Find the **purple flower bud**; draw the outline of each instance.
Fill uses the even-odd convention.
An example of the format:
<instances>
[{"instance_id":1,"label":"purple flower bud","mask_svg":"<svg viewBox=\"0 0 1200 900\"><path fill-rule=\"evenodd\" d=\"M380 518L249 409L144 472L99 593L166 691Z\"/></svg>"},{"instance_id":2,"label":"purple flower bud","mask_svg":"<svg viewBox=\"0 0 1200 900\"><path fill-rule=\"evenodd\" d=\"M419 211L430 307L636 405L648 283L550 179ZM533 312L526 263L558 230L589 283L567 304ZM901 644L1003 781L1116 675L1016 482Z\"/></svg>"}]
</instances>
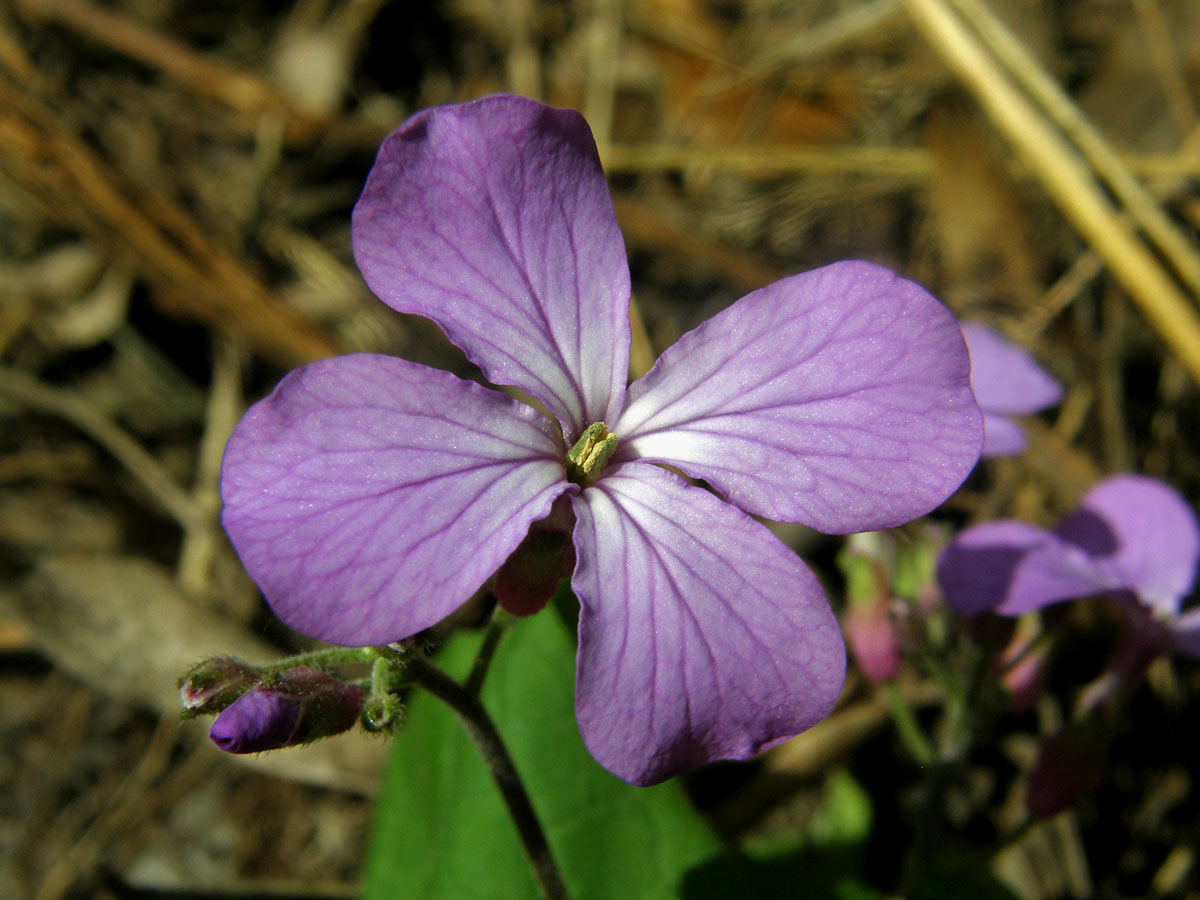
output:
<instances>
[{"instance_id":1,"label":"purple flower bud","mask_svg":"<svg viewBox=\"0 0 1200 900\"><path fill-rule=\"evenodd\" d=\"M1109 727L1107 717L1102 714L1092 714L1069 724L1061 731L1045 740L1028 778L1026 805L1033 818L1048 818L1070 806L1099 783L1102 776L1109 743Z\"/></svg>"},{"instance_id":2,"label":"purple flower bud","mask_svg":"<svg viewBox=\"0 0 1200 900\"><path fill-rule=\"evenodd\" d=\"M501 607L515 616L527 616L540 611L552 597L560 581L570 576L575 569L576 555L571 536L574 526L574 517L568 505L556 501L550 516L540 522L534 523L521 543L507 559L497 572L493 584L493 591Z\"/></svg>"},{"instance_id":3,"label":"purple flower bud","mask_svg":"<svg viewBox=\"0 0 1200 900\"><path fill-rule=\"evenodd\" d=\"M240 754L258 752L306 743L343 732L352 727L358 719L365 697L361 689L337 680L320 670L308 667L295 667L282 673L269 676L258 686L247 692L220 713L210 729L210 738L223 751Z\"/></svg>"},{"instance_id":4,"label":"purple flower bud","mask_svg":"<svg viewBox=\"0 0 1200 900\"><path fill-rule=\"evenodd\" d=\"M517 616L527 616L540 611L553 596L559 582L573 572L576 560L574 548L568 535L552 532L531 531L497 572L493 586L498 603L508 612Z\"/></svg>"},{"instance_id":5,"label":"purple flower bud","mask_svg":"<svg viewBox=\"0 0 1200 900\"><path fill-rule=\"evenodd\" d=\"M260 687L248 692L219 714L210 730L210 738L221 749L230 753L248 753L285 747L295 742L300 717L302 700L300 696L270 690Z\"/></svg>"},{"instance_id":6,"label":"purple flower bud","mask_svg":"<svg viewBox=\"0 0 1200 900\"><path fill-rule=\"evenodd\" d=\"M218 657L206 659L198 663L181 676L178 682L183 718L191 718L198 715L217 713L227 707L260 681L263 676L257 669L231 657Z\"/></svg>"},{"instance_id":7,"label":"purple flower bud","mask_svg":"<svg viewBox=\"0 0 1200 900\"><path fill-rule=\"evenodd\" d=\"M889 597L881 595L876 603L851 605L846 611L843 622L846 639L854 657L864 676L873 683L881 683L894 679L899 668L900 659L897 635L887 609Z\"/></svg>"},{"instance_id":8,"label":"purple flower bud","mask_svg":"<svg viewBox=\"0 0 1200 900\"><path fill-rule=\"evenodd\" d=\"M900 581L905 581L905 588L916 589L912 565L905 564L905 578L898 577L900 552L892 538L878 533L855 534L848 540L845 551L838 556L837 562L846 579L847 606L843 614L843 630L849 647L863 675L870 681L877 684L892 680L898 672L901 658L901 647L911 641L904 619L904 603L897 599Z\"/></svg>"},{"instance_id":9,"label":"purple flower bud","mask_svg":"<svg viewBox=\"0 0 1200 900\"><path fill-rule=\"evenodd\" d=\"M1039 637L1037 625L1032 619L1018 619L1018 625L1010 641L998 658L997 663L1002 669L1001 681L1008 693L1011 709L1024 713L1033 709L1042 685L1045 668L1045 647L1035 643Z\"/></svg>"}]
</instances>

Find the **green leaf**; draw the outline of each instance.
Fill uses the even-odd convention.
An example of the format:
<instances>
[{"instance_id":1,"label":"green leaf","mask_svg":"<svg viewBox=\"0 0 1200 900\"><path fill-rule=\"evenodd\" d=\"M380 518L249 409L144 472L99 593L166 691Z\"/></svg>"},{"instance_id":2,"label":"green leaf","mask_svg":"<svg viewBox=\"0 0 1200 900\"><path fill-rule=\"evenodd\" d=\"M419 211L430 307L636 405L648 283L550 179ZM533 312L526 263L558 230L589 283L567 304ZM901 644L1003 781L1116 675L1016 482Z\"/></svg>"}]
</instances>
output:
<instances>
[{"instance_id":1,"label":"green leaf","mask_svg":"<svg viewBox=\"0 0 1200 900\"><path fill-rule=\"evenodd\" d=\"M836 770L827 778L821 801L808 827L811 842L816 845L849 845L865 843L872 831L873 813L870 796L850 773L844 770Z\"/></svg>"},{"instance_id":2,"label":"green leaf","mask_svg":"<svg viewBox=\"0 0 1200 900\"><path fill-rule=\"evenodd\" d=\"M1017 900L1017 895L1006 885L997 879L983 859L977 854L964 853L953 848L940 850L918 873L909 892L910 900L956 900L963 897L970 897L974 900Z\"/></svg>"},{"instance_id":3,"label":"green leaf","mask_svg":"<svg viewBox=\"0 0 1200 900\"><path fill-rule=\"evenodd\" d=\"M550 611L520 621L502 640L482 696L512 754L544 826L574 900L678 897L687 872L722 854L720 845L675 782L648 788L633 788L606 772L589 756L578 734L573 709L574 647L560 620ZM453 712L422 692L412 698L407 725L396 738L378 807L368 858L365 897L369 900L488 898L510 900L540 897L523 852L495 786ZM481 636L460 633L449 640L436 662L457 678L465 675ZM716 874L712 888L689 896L714 896L728 877Z\"/></svg>"},{"instance_id":4,"label":"green leaf","mask_svg":"<svg viewBox=\"0 0 1200 900\"><path fill-rule=\"evenodd\" d=\"M861 880L859 873L862 869L859 848L841 847L803 848L788 852L726 860L718 860L688 874L683 894L685 898L721 896L729 898L760 900L778 900L782 898L818 898L822 900L884 900L885 894ZM729 893L715 895L709 892L716 879L723 879L723 889L728 890L731 873L736 873L736 886Z\"/></svg>"}]
</instances>

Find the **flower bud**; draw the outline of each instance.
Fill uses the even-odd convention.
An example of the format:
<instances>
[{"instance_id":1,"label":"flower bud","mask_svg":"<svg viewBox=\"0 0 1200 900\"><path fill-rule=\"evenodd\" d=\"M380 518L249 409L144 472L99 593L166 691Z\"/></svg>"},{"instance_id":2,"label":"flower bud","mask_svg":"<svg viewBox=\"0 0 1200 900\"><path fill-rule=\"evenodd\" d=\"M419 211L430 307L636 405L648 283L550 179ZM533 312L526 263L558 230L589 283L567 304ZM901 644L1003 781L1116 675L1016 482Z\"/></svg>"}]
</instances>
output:
<instances>
[{"instance_id":1,"label":"flower bud","mask_svg":"<svg viewBox=\"0 0 1200 900\"><path fill-rule=\"evenodd\" d=\"M1046 664L1046 646L1040 642L1041 630L1036 612L1017 618L1014 634L996 660L1001 683L1008 694L1010 706L1016 712L1028 712L1034 708L1041 690Z\"/></svg>"},{"instance_id":2,"label":"flower bud","mask_svg":"<svg viewBox=\"0 0 1200 900\"><path fill-rule=\"evenodd\" d=\"M1081 719L1071 722L1059 732L1045 740L1028 778L1026 802L1027 808L1034 818L1048 818L1072 805L1086 793L1094 789L1102 778L1110 737L1109 722L1104 714L1093 711Z\"/></svg>"},{"instance_id":3,"label":"flower bud","mask_svg":"<svg viewBox=\"0 0 1200 900\"><path fill-rule=\"evenodd\" d=\"M888 614L886 594L878 602L867 605L852 605L846 612L843 620L845 636L853 656L864 676L873 683L881 683L892 680L899 670L900 656L896 632Z\"/></svg>"},{"instance_id":4,"label":"flower bud","mask_svg":"<svg viewBox=\"0 0 1200 900\"><path fill-rule=\"evenodd\" d=\"M900 662L899 639L889 611L893 601L888 581L888 574L878 553L879 547L860 540L851 544L838 557L838 564L846 578L847 590L847 607L843 615L843 629L850 650L864 676L873 683L887 682L896 676Z\"/></svg>"},{"instance_id":5,"label":"flower bud","mask_svg":"<svg viewBox=\"0 0 1200 900\"><path fill-rule=\"evenodd\" d=\"M309 667L295 667L282 672L265 676L261 684L246 692L218 715L210 730L210 737L219 748L231 753L252 753L302 744L347 731L357 722L366 696L361 689L337 680L321 670Z\"/></svg>"},{"instance_id":6,"label":"flower bud","mask_svg":"<svg viewBox=\"0 0 1200 900\"><path fill-rule=\"evenodd\" d=\"M1002 673L1001 682L1008 694L1010 707L1013 711L1021 713L1028 712L1034 709L1041 691L1045 670L1045 648L1038 647L1030 651Z\"/></svg>"},{"instance_id":7,"label":"flower bud","mask_svg":"<svg viewBox=\"0 0 1200 900\"><path fill-rule=\"evenodd\" d=\"M257 669L231 657L217 657L203 660L196 664L178 679L183 718L191 718L200 715L220 712L261 681L262 675Z\"/></svg>"},{"instance_id":8,"label":"flower bud","mask_svg":"<svg viewBox=\"0 0 1200 900\"><path fill-rule=\"evenodd\" d=\"M528 616L540 611L553 596L560 581L573 573L577 561L571 535L574 527L574 518L569 506L556 502L547 518L533 524L523 540L497 571L493 584L493 591L500 606L508 613L518 616Z\"/></svg>"}]
</instances>

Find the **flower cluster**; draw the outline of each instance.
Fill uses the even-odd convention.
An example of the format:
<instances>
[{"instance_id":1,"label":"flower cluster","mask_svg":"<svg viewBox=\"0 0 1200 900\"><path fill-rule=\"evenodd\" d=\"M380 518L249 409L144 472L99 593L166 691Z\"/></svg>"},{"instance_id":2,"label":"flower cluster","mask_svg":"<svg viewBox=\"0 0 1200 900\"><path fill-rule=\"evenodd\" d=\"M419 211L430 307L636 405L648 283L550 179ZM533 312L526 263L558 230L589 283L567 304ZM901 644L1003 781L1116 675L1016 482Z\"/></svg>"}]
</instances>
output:
<instances>
[{"instance_id":1,"label":"flower cluster","mask_svg":"<svg viewBox=\"0 0 1200 900\"><path fill-rule=\"evenodd\" d=\"M1111 599L1121 614L1122 624L1114 651L1103 672L1081 691L1072 719L1061 730L1045 738L1028 778L1027 805L1033 817L1048 817L1071 805L1099 782L1120 709L1149 664L1159 655L1178 651L1200 658L1200 606L1183 611L1183 602L1194 586L1200 551L1200 523L1181 496L1162 482L1141 476L1121 475L1102 480L1087 493L1076 510L1051 530L1012 520L981 524L963 532L949 545L939 561L938 577L950 606L969 617L988 612L1014 617L1066 601L1099 595ZM1035 671L1041 662L1029 659Z\"/></svg>"},{"instance_id":2,"label":"flower cluster","mask_svg":"<svg viewBox=\"0 0 1200 900\"><path fill-rule=\"evenodd\" d=\"M231 656L200 660L181 676L178 682L183 718L188 719L203 715L216 715L210 730L210 739L221 749L234 754L254 753L302 744L347 731L358 722L367 697L362 689L333 677L323 670L309 666L290 666L281 670L251 666Z\"/></svg>"},{"instance_id":3,"label":"flower cluster","mask_svg":"<svg viewBox=\"0 0 1200 900\"><path fill-rule=\"evenodd\" d=\"M222 471L223 523L244 563L279 616L297 630L334 643L365 646L398 640L435 624L472 595L552 513L566 521L573 552L550 540L549 557L569 578L580 605L575 709L583 739L597 761L628 782L648 785L713 759L742 758L811 726L830 711L841 689L846 657L838 626L815 575L753 516L798 522L832 534L896 526L939 506L976 464L982 441L982 417L971 391L968 353L954 317L923 289L874 264L846 261L774 283L743 298L666 349L651 371L628 387L630 279L625 250L594 143L582 116L509 95L416 114L384 142L353 216L354 256L371 289L391 308L433 319L493 384L515 386L536 401L537 409L496 390L396 358L364 354L320 361L290 374L240 421L229 443Z\"/></svg>"}]
</instances>

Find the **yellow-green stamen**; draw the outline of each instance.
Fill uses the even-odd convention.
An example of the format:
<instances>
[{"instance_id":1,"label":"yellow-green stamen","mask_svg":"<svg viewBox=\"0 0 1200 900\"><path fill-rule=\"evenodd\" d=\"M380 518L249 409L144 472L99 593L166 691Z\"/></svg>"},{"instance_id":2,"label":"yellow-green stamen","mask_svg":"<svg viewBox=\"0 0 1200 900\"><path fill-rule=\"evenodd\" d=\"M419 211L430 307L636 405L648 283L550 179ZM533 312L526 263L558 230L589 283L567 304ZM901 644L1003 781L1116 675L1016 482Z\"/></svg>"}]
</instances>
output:
<instances>
[{"instance_id":1,"label":"yellow-green stamen","mask_svg":"<svg viewBox=\"0 0 1200 900\"><path fill-rule=\"evenodd\" d=\"M595 479L600 473L619 445L617 436L608 432L604 422L598 422L590 425L568 453L565 462L566 473L569 480L580 485Z\"/></svg>"}]
</instances>

